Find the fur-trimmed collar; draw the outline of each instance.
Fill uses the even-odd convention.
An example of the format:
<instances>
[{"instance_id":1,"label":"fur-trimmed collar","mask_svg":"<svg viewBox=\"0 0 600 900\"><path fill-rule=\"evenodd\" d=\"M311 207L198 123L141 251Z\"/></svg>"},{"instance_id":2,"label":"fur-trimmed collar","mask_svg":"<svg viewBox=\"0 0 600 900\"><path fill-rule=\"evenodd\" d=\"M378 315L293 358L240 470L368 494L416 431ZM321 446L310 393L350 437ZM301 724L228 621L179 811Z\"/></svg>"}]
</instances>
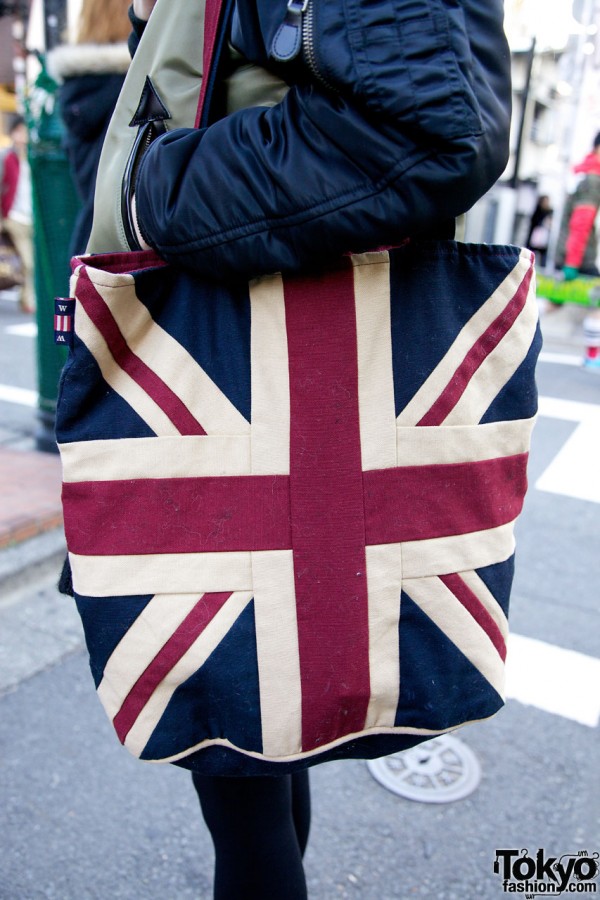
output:
<instances>
[{"instance_id":1,"label":"fur-trimmed collar","mask_svg":"<svg viewBox=\"0 0 600 900\"><path fill-rule=\"evenodd\" d=\"M131 59L127 44L123 42L114 44L67 44L58 46L49 52L47 59L47 68L51 77L59 83L70 77L91 74L124 74L128 69Z\"/></svg>"}]
</instances>

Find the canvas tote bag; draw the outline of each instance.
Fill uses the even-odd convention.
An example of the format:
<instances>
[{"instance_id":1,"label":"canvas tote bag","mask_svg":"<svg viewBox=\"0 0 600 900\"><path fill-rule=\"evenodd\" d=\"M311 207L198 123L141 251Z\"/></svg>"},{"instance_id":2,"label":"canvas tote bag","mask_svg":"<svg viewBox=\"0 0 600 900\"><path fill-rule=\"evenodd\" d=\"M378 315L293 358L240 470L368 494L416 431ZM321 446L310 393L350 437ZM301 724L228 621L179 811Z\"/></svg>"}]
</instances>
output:
<instances>
[{"instance_id":1,"label":"canvas tote bag","mask_svg":"<svg viewBox=\"0 0 600 900\"><path fill-rule=\"evenodd\" d=\"M372 757L390 753L495 713L502 705L509 597L513 573L514 523L523 505L530 434L537 408L534 370L540 343L531 252L516 247L463 244L452 241L411 241L395 250L344 257L322 273L294 277L266 276L245 284L209 284L147 252L107 252L73 261L72 300L58 302L58 339L71 344L58 399L57 433L62 460L64 521L77 605L81 614L98 694L122 744L143 761L170 762L208 774L281 774L334 757ZM158 90L160 64L146 81L146 47L170 6L159 0L129 74L120 103L138 110L142 94ZM123 250L122 208L115 200L106 225L96 225L91 244L102 250ZM195 4L171 0L168 23L188 34ZM196 121L202 63L197 46L188 121ZM208 3L207 59L218 35L216 7ZM118 108L115 120L120 133L124 119Z\"/></svg>"}]
</instances>

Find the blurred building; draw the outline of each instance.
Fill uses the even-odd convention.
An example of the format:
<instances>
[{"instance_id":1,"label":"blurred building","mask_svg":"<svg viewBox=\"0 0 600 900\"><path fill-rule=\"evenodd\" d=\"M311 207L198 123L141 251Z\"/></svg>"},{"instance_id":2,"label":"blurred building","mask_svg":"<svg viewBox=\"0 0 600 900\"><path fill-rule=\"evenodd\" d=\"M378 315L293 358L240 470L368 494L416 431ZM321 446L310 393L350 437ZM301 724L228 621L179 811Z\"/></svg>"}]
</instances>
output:
<instances>
[{"instance_id":1,"label":"blurred building","mask_svg":"<svg viewBox=\"0 0 600 900\"><path fill-rule=\"evenodd\" d=\"M18 111L19 106L17 94L17 87L25 67L24 35L29 9L29 0L0 0L0 146L6 143L9 119L12 114Z\"/></svg>"},{"instance_id":2,"label":"blurred building","mask_svg":"<svg viewBox=\"0 0 600 900\"><path fill-rule=\"evenodd\" d=\"M600 129L600 0L505 0L506 29L511 49L513 85L513 108L510 161L500 181L467 217L467 239L521 243L526 239L528 222L539 195L548 194L555 211L553 229L557 229L566 194L573 188L572 166L590 151L594 136Z\"/></svg>"},{"instance_id":3,"label":"blurred building","mask_svg":"<svg viewBox=\"0 0 600 900\"><path fill-rule=\"evenodd\" d=\"M44 52L48 43L54 44L66 39L75 26L81 6L81 0L0 0L0 147L5 141L9 116L16 111L22 112L23 97L28 85L33 82L39 70L35 52Z\"/></svg>"}]
</instances>

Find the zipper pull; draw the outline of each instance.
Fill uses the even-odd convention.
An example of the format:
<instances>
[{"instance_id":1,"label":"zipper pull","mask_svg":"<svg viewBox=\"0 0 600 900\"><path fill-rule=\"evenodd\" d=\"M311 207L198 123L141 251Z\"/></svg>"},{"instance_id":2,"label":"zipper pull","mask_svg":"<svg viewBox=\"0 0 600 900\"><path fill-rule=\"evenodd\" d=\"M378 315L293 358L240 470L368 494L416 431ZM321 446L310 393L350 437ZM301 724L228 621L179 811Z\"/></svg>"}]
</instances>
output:
<instances>
[{"instance_id":1,"label":"zipper pull","mask_svg":"<svg viewBox=\"0 0 600 900\"><path fill-rule=\"evenodd\" d=\"M295 58L301 49L302 41L302 17L308 6L309 0L288 0L286 16L284 20L277 30L271 46L271 57L280 62L287 62Z\"/></svg>"}]
</instances>

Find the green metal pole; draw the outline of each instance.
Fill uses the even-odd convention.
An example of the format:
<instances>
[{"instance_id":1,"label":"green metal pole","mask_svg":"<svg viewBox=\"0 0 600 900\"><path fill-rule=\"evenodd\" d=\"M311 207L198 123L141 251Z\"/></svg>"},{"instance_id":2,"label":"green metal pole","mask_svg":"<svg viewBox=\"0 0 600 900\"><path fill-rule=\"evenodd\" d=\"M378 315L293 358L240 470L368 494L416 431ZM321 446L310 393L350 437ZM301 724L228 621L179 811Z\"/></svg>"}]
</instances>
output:
<instances>
[{"instance_id":1,"label":"green metal pole","mask_svg":"<svg viewBox=\"0 0 600 900\"><path fill-rule=\"evenodd\" d=\"M46 140L39 140L30 146L30 163L32 171L36 313L38 329L37 347L38 403L38 429L36 433L36 445L41 451L56 452L54 425L60 374L66 360L66 349L54 343L53 315L55 296L69 296L68 250L78 203L71 181L66 160L56 143Z\"/></svg>"},{"instance_id":2,"label":"green metal pole","mask_svg":"<svg viewBox=\"0 0 600 900\"><path fill-rule=\"evenodd\" d=\"M66 156L62 148L63 127L55 102L56 83L49 77L42 65L42 71L32 90L28 110L30 136L28 152L32 179L35 281L38 333L37 345L38 399L38 429L36 433L36 444L39 450L56 453L55 430L55 416L60 374L66 358L65 348L54 344L53 318L55 296L69 296L69 247L76 216L80 205L72 180ZM59 27L62 0L47 0L47 10L51 8L50 26L56 31Z\"/></svg>"}]
</instances>

